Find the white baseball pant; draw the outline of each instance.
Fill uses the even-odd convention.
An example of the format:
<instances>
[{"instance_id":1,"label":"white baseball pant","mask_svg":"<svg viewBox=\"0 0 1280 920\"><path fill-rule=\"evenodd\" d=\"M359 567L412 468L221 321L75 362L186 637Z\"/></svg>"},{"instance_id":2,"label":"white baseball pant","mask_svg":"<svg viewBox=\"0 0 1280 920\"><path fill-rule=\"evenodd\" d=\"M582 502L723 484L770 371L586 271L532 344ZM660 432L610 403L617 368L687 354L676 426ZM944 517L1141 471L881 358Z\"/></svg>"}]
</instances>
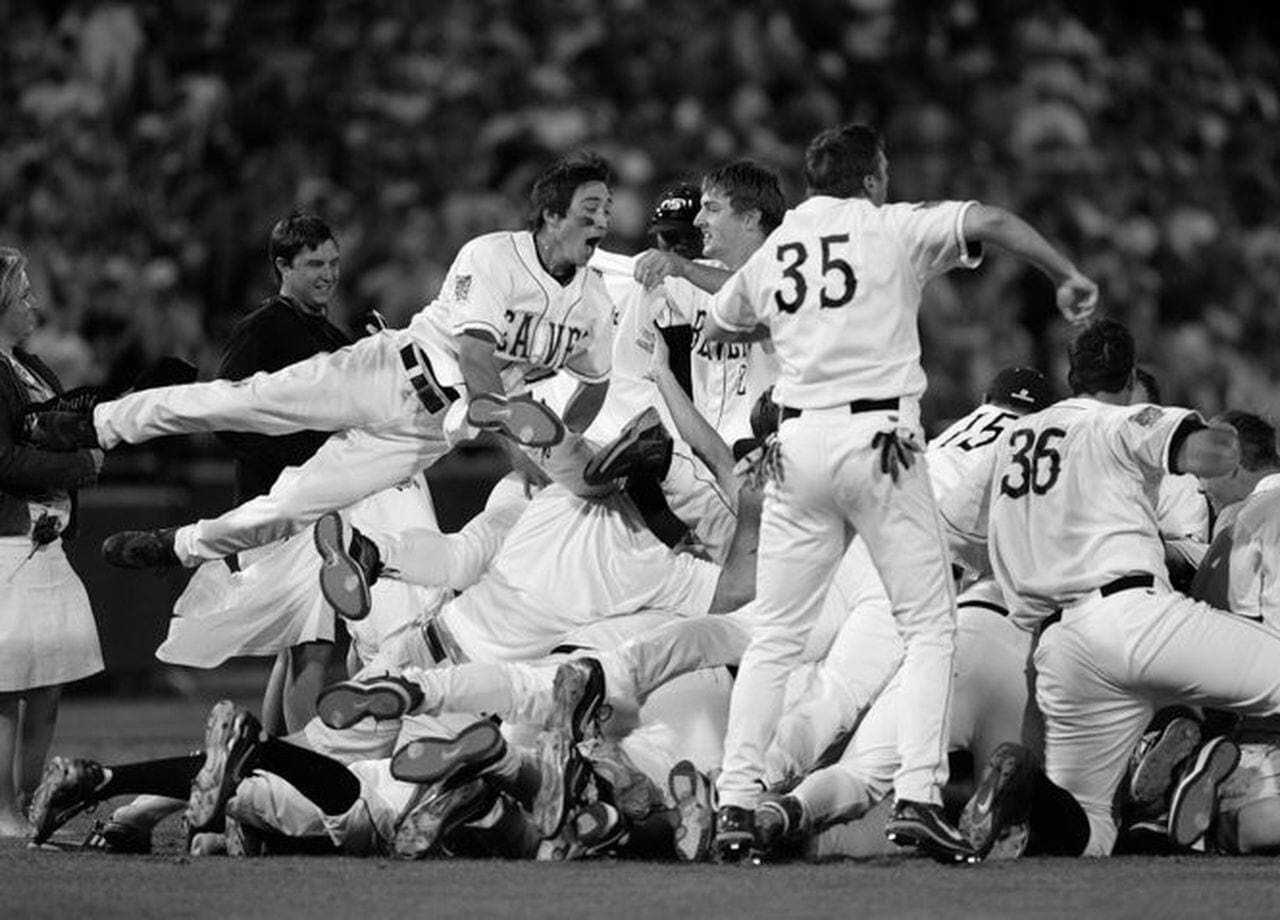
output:
<instances>
[{"instance_id":1,"label":"white baseball pant","mask_svg":"<svg viewBox=\"0 0 1280 920\"><path fill-rule=\"evenodd\" d=\"M293 534L329 510L345 508L368 495L386 489L426 468L449 448L441 427L445 408L429 412L410 381L400 353L413 340L403 330L378 333L333 353L319 354L273 373L261 372L239 382L221 380L141 391L95 407L94 419L100 443L106 448L171 434L227 430L276 435L306 430L336 431L304 465L285 469L268 494L257 497L220 516L178 528L174 550L186 566L216 559Z\"/></svg>"},{"instance_id":2,"label":"white baseball pant","mask_svg":"<svg viewBox=\"0 0 1280 920\"><path fill-rule=\"evenodd\" d=\"M903 758L894 783L899 798L938 803L947 775L946 742L955 636L954 591L940 521L922 456L894 482L880 470L880 450L871 446L875 433L896 427L896 414L877 412L851 414L848 406L806 411L782 423L779 430L784 476L767 487L761 529L757 583L756 624L735 685L727 738L724 770L718 782L721 804L754 809L761 787L767 745L776 728L787 674L798 661L823 599L822 587L843 555L854 531L862 536L884 584L906 651L902 667L904 724L898 743Z\"/></svg>"},{"instance_id":3,"label":"white baseball pant","mask_svg":"<svg viewBox=\"0 0 1280 920\"><path fill-rule=\"evenodd\" d=\"M1044 716L1046 772L1051 780L1074 795L1089 818L1091 836L1085 855L1108 856L1115 844L1116 828L1110 807L1131 753L1155 710L1170 704L1212 707L1253 715L1280 714L1280 636L1258 623L1218 610L1174 592L1151 588L1120 591L1104 598L1097 590L1062 612L1061 621L1044 629L1034 653L1036 700Z\"/></svg>"}]
</instances>

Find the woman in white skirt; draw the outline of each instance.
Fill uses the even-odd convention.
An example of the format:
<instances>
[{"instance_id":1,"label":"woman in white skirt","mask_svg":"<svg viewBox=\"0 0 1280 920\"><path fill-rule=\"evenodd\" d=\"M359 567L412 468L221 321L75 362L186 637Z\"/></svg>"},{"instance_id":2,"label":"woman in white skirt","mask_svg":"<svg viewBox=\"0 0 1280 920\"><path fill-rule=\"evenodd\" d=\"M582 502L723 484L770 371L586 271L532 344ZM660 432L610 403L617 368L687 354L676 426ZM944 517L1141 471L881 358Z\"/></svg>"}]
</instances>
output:
<instances>
[{"instance_id":1,"label":"woman in white skirt","mask_svg":"<svg viewBox=\"0 0 1280 920\"><path fill-rule=\"evenodd\" d=\"M99 642L86 591L64 554L62 540L71 522L75 488L95 481L103 461L100 451L48 452L21 444L22 412L29 403L48 399L61 389L53 372L21 348L36 326L35 305L23 255L15 249L0 248L0 837L30 834L22 806L37 786L54 729L61 685L103 670Z\"/></svg>"}]
</instances>

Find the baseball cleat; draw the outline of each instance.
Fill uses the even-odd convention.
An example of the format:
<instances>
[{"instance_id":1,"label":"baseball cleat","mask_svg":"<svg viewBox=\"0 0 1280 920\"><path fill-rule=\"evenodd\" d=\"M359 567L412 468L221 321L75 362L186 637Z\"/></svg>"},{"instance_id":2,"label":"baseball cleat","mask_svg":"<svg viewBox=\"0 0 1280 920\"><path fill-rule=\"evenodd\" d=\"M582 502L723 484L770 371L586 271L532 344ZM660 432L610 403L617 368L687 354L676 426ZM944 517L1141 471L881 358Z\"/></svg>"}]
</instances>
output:
<instances>
[{"instance_id":1,"label":"baseball cleat","mask_svg":"<svg viewBox=\"0 0 1280 920\"><path fill-rule=\"evenodd\" d=\"M603 447L583 468L583 480L590 485L602 485L619 478L623 478L641 468L650 470L660 479L665 477L671 462L673 442L656 409L650 407L645 409L626 424L615 440Z\"/></svg>"},{"instance_id":2,"label":"baseball cleat","mask_svg":"<svg viewBox=\"0 0 1280 920\"><path fill-rule=\"evenodd\" d=\"M1029 822L1035 765L1031 752L1021 745L1005 742L990 755L981 781L962 811L959 822L959 831L973 852L970 859L1013 858L1022 853L1029 837Z\"/></svg>"},{"instance_id":3,"label":"baseball cleat","mask_svg":"<svg viewBox=\"0 0 1280 920\"><path fill-rule=\"evenodd\" d=\"M594 657L579 657L561 663L555 673L553 687L553 706L543 728L566 731L576 743L599 735L599 719L605 696L605 678L603 665Z\"/></svg>"},{"instance_id":4,"label":"baseball cleat","mask_svg":"<svg viewBox=\"0 0 1280 920\"><path fill-rule=\"evenodd\" d=\"M371 609L370 585L374 583L382 567L376 546L353 527L350 544L345 539L345 524L338 512L328 512L320 517L314 526L314 543L322 559L319 579L321 593L333 609L346 619L356 621L364 619Z\"/></svg>"},{"instance_id":5,"label":"baseball cleat","mask_svg":"<svg viewBox=\"0 0 1280 920\"><path fill-rule=\"evenodd\" d=\"M57 830L79 814L97 804L94 793L104 782L103 768L98 762L87 759L54 756L46 766L40 783L33 795L28 817L33 829L32 842L37 845L43 844Z\"/></svg>"},{"instance_id":6,"label":"baseball cleat","mask_svg":"<svg viewBox=\"0 0 1280 920\"><path fill-rule=\"evenodd\" d=\"M64 410L53 409L30 411L24 415L22 425L23 440L34 447L54 451L68 451L84 449L101 449L92 417L92 410Z\"/></svg>"},{"instance_id":7,"label":"baseball cleat","mask_svg":"<svg viewBox=\"0 0 1280 920\"><path fill-rule=\"evenodd\" d=\"M755 839L754 813L749 809L736 806L726 805L719 808L715 816L715 835L712 847L712 859L720 863L738 863L754 860Z\"/></svg>"},{"instance_id":8,"label":"baseball cleat","mask_svg":"<svg viewBox=\"0 0 1280 920\"><path fill-rule=\"evenodd\" d=\"M1139 756L1130 776L1130 798L1137 805L1149 805L1163 801L1173 784L1178 767L1192 755L1201 739L1201 728L1195 720L1187 717L1176 717L1157 733Z\"/></svg>"},{"instance_id":9,"label":"baseball cleat","mask_svg":"<svg viewBox=\"0 0 1280 920\"><path fill-rule=\"evenodd\" d=\"M1219 736L1208 741L1200 750L1191 766L1178 782L1171 799L1168 823L1169 838L1179 846L1189 847L1206 833L1216 812L1218 786L1235 770L1240 758L1240 748L1227 738Z\"/></svg>"},{"instance_id":10,"label":"baseball cleat","mask_svg":"<svg viewBox=\"0 0 1280 920\"><path fill-rule=\"evenodd\" d=\"M680 823L675 832L675 842L677 855L682 861L703 862L709 858L715 831L715 817L713 788L707 777L689 760L682 760L673 767L668 778L668 788L680 814Z\"/></svg>"},{"instance_id":11,"label":"baseball cleat","mask_svg":"<svg viewBox=\"0 0 1280 920\"><path fill-rule=\"evenodd\" d=\"M540 771L540 782L531 810L531 818L544 838L553 838L560 832L566 816L591 779L591 766L582 756L570 734L565 730L548 729L539 733L535 748Z\"/></svg>"},{"instance_id":12,"label":"baseball cleat","mask_svg":"<svg viewBox=\"0 0 1280 920\"><path fill-rule=\"evenodd\" d=\"M496 724L488 719L474 723L452 738L423 738L410 741L395 752L390 765L391 776L402 781L423 784L440 783L447 788L476 778L486 769L501 760L507 751L506 743Z\"/></svg>"},{"instance_id":13,"label":"baseball cleat","mask_svg":"<svg viewBox=\"0 0 1280 920\"><path fill-rule=\"evenodd\" d=\"M146 855L152 853L152 835L150 830L113 817L105 821L96 821L82 846L83 849L115 854Z\"/></svg>"},{"instance_id":14,"label":"baseball cleat","mask_svg":"<svg viewBox=\"0 0 1280 920\"><path fill-rule=\"evenodd\" d=\"M524 446L536 448L550 447L560 443L565 437L565 428L561 419L546 405L527 395L507 397L496 394L480 393L473 397L468 404L467 421L477 428L496 432Z\"/></svg>"},{"instance_id":15,"label":"baseball cleat","mask_svg":"<svg viewBox=\"0 0 1280 920\"><path fill-rule=\"evenodd\" d=\"M202 831L193 834L188 845L188 855L196 857L221 856L229 855L226 835L221 832Z\"/></svg>"},{"instance_id":16,"label":"baseball cleat","mask_svg":"<svg viewBox=\"0 0 1280 920\"><path fill-rule=\"evenodd\" d=\"M885 828L886 837L895 844L902 847L913 847L940 862L955 863L975 861L976 855L968 840L947 822L940 805L903 799L898 799Z\"/></svg>"},{"instance_id":17,"label":"baseball cleat","mask_svg":"<svg viewBox=\"0 0 1280 920\"><path fill-rule=\"evenodd\" d=\"M215 827L222 819L226 803L234 793L241 780L252 773L258 746L264 734L261 725L252 714L227 699L214 704L207 720L205 736L205 761L193 782L186 817L191 832L197 834Z\"/></svg>"},{"instance_id":18,"label":"baseball cleat","mask_svg":"<svg viewBox=\"0 0 1280 920\"><path fill-rule=\"evenodd\" d=\"M440 851L445 839L454 829L483 817L492 809L498 796L484 780L476 779L446 790L430 790L425 799L406 814L397 827L393 845L394 854L401 859L420 859Z\"/></svg>"},{"instance_id":19,"label":"baseball cleat","mask_svg":"<svg viewBox=\"0 0 1280 920\"><path fill-rule=\"evenodd\" d=\"M102 556L107 563L117 567L134 569L157 568L175 568L183 566L174 549L174 540L177 528L172 527L152 530L118 532L108 537L102 545Z\"/></svg>"},{"instance_id":20,"label":"baseball cleat","mask_svg":"<svg viewBox=\"0 0 1280 920\"><path fill-rule=\"evenodd\" d=\"M578 809L566 820L562 829L556 837L542 840L536 855L537 861L573 861L602 853L624 842L627 834L627 827L618 809L612 805L604 802L594 802Z\"/></svg>"},{"instance_id":21,"label":"baseball cleat","mask_svg":"<svg viewBox=\"0 0 1280 920\"><path fill-rule=\"evenodd\" d=\"M352 727L367 716L380 720L398 719L420 707L424 700L422 690L415 683L400 676L388 675L383 677L344 681L327 686L317 698L317 715L328 727L341 730Z\"/></svg>"},{"instance_id":22,"label":"baseball cleat","mask_svg":"<svg viewBox=\"0 0 1280 920\"><path fill-rule=\"evenodd\" d=\"M757 846L762 854L767 854L784 844L801 836L806 830L806 821L802 802L794 796L763 792L756 808L754 818Z\"/></svg>"}]
</instances>

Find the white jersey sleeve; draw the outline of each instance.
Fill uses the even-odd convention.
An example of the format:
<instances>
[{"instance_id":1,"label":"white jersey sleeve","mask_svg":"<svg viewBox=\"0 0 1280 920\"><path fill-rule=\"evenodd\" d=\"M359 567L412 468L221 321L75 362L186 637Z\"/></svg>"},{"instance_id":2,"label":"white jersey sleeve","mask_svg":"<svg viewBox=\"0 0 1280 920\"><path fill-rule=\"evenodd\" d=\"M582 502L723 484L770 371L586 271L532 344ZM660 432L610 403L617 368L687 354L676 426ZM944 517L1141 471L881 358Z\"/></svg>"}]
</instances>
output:
<instances>
[{"instance_id":1,"label":"white jersey sleeve","mask_svg":"<svg viewBox=\"0 0 1280 920\"><path fill-rule=\"evenodd\" d=\"M473 240L463 246L450 268L441 289L440 302L448 311L451 334L480 333L501 345L506 329L505 310L511 299L513 283L512 273L508 270L503 235L486 235Z\"/></svg>"},{"instance_id":2,"label":"white jersey sleeve","mask_svg":"<svg viewBox=\"0 0 1280 920\"><path fill-rule=\"evenodd\" d=\"M971 250L963 234L964 214L976 203L972 201L933 201L917 203L897 203L883 206L885 222L900 234L921 284L955 268L975 268L982 262L981 248Z\"/></svg>"}]
</instances>

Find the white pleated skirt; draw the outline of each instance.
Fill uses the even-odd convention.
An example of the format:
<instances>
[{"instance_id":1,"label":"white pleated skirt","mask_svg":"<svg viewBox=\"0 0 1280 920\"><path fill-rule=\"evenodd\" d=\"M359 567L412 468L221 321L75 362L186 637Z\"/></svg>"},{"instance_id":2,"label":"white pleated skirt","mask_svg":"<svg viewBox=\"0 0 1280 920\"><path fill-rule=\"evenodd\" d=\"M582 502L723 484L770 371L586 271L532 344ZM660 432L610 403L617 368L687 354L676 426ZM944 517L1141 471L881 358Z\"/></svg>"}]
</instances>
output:
<instances>
[{"instance_id":1,"label":"white pleated skirt","mask_svg":"<svg viewBox=\"0 0 1280 920\"><path fill-rule=\"evenodd\" d=\"M59 539L28 557L32 545L29 537L0 537L0 692L10 692L68 683L100 672L103 664L97 631L86 589L67 559Z\"/></svg>"}]
</instances>

